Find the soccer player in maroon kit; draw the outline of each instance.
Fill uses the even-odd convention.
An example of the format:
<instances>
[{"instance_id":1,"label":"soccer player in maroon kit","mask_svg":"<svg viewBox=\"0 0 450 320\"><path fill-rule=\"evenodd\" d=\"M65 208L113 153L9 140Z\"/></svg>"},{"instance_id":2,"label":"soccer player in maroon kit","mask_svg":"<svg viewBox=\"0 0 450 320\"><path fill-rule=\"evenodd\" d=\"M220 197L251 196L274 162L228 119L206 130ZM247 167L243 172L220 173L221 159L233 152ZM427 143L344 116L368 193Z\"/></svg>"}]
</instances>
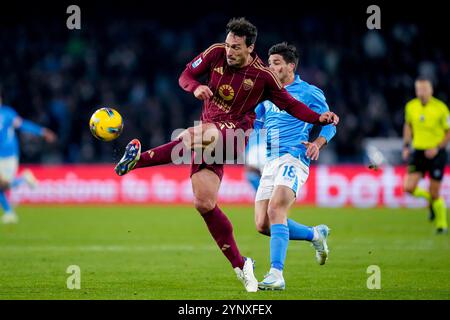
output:
<instances>
[{"instance_id":1,"label":"soccer player in maroon kit","mask_svg":"<svg viewBox=\"0 0 450 320\"><path fill-rule=\"evenodd\" d=\"M257 34L257 28L244 18L232 18L227 25L227 35L224 43L212 45L189 63L179 78L179 84L186 91L194 94L197 99L204 101L200 125L186 129L175 140L142 153L140 142L134 138L127 146L124 155L115 168L117 175L123 175L134 169L171 163L184 154L175 150L192 150L199 147L204 148L217 144L218 139L222 139L224 151L231 144L237 151L233 154L234 160L244 151L246 141L241 145L237 145L234 139L230 140L227 131L241 129L245 131L252 129L255 116L254 109L259 102L269 100L295 117L306 122L322 125L332 124L337 125L339 121L338 116L332 112L317 114L302 103L292 97L284 88L278 79L263 63L254 51ZM241 255L234 239L232 224L217 205L218 193L223 174L223 161L208 162L202 158L198 161L193 161L191 165L191 178L194 196L194 205L205 221L212 236L223 253L230 262L238 277L243 283L247 291L252 292L257 291L258 283L253 273L254 263L252 259ZM198 79L208 75L208 85L201 84Z\"/></svg>"}]
</instances>

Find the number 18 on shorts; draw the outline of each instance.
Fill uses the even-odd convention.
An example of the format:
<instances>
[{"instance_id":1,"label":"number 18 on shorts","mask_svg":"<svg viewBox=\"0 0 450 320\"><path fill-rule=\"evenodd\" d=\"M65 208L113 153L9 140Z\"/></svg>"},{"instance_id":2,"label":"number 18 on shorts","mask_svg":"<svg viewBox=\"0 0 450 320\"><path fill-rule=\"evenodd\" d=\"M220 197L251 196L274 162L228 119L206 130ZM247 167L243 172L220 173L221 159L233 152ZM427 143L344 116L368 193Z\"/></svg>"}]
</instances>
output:
<instances>
[{"instance_id":1,"label":"number 18 on shorts","mask_svg":"<svg viewBox=\"0 0 450 320\"><path fill-rule=\"evenodd\" d=\"M297 195L301 187L307 180L309 173L309 168L298 159L289 154L286 154L278 158L268 161L264 167L259 186L255 199L255 201L270 199L276 185L281 185L289 187Z\"/></svg>"}]
</instances>

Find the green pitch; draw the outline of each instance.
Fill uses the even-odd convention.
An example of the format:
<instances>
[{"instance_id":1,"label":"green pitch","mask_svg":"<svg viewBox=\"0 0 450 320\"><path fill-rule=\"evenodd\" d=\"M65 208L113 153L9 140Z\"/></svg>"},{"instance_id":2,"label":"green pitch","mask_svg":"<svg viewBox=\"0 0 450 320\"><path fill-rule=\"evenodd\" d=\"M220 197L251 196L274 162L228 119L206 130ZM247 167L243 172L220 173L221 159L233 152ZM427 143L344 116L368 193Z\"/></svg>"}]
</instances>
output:
<instances>
[{"instance_id":1,"label":"green pitch","mask_svg":"<svg viewBox=\"0 0 450 320\"><path fill-rule=\"evenodd\" d=\"M191 207L128 207L124 206L98 207L22 207L17 208L21 222L17 225L0 225L0 299L260 299L450 299L450 236L436 236L424 210L386 209L329 209L306 207L297 207L292 210L291 217L309 226L325 222L332 229L329 240L330 256L325 266L316 265L313 248L306 242L290 241L285 270L286 290L281 292L268 292L246 293L230 265L211 238L203 221ZM269 269L269 239L255 232L252 207L222 207L233 222L236 237L242 253L256 259L256 275L259 281ZM367 268L372 265L379 266L381 273L381 289L368 290L367 285ZM66 282L70 274L65 271L71 265L78 265L81 271L81 289L68 290Z\"/></svg>"}]
</instances>

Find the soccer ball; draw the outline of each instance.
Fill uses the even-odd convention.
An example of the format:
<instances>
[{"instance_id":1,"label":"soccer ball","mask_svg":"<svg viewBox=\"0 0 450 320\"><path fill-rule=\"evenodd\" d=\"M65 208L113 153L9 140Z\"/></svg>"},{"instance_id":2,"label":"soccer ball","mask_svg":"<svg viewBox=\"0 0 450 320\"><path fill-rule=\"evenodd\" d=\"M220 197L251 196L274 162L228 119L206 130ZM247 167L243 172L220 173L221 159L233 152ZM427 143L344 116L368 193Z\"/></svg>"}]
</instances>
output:
<instances>
[{"instance_id":1,"label":"soccer ball","mask_svg":"<svg viewBox=\"0 0 450 320\"><path fill-rule=\"evenodd\" d=\"M111 141L115 139L122 133L123 127L123 121L121 115L114 109L104 107L106 108L101 108L95 111L91 117L89 124L92 135L102 141Z\"/></svg>"}]
</instances>

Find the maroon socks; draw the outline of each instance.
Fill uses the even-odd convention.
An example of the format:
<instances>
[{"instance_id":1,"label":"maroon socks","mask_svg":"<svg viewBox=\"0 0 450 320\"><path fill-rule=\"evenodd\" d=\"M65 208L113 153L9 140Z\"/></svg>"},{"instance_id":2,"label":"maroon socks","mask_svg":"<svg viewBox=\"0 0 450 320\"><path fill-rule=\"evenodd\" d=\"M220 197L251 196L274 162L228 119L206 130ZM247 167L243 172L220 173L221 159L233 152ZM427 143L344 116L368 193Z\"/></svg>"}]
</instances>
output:
<instances>
[{"instance_id":1,"label":"maroon socks","mask_svg":"<svg viewBox=\"0 0 450 320\"><path fill-rule=\"evenodd\" d=\"M241 255L236 244L233 234L233 228L231 223L224 213L220 210L217 204L214 209L208 212L202 216L206 223L211 234L221 250L226 257L230 262L233 268L238 267L242 269L244 265L244 259Z\"/></svg>"},{"instance_id":2,"label":"maroon socks","mask_svg":"<svg viewBox=\"0 0 450 320\"><path fill-rule=\"evenodd\" d=\"M149 150L142 153L135 167L136 168L155 166L160 165L167 164L172 162L172 151L175 146L182 142L181 138L176 140L175 140L163 145L154 148ZM183 152L179 152L178 156L181 157L183 154Z\"/></svg>"}]
</instances>

